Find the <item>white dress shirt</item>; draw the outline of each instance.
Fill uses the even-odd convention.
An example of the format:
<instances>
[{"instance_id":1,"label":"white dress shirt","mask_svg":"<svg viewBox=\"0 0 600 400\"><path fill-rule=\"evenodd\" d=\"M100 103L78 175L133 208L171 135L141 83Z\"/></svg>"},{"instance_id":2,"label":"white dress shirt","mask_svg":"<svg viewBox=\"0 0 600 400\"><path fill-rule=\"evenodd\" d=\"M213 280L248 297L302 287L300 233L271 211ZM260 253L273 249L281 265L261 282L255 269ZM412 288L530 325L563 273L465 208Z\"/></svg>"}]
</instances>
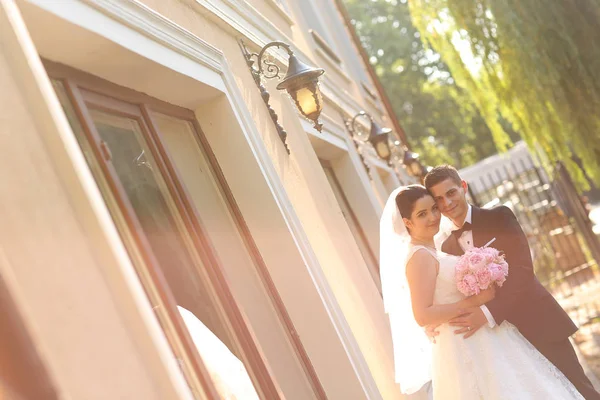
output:
<instances>
[{"instance_id":1,"label":"white dress shirt","mask_svg":"<svg viewBox=\"0 0 600 400\"><path fill-rule=\"evenodd\" d=\"M465 252L470 249L474 247L473 240L473 234L472 230L467 230L469 231L464 231L458 239L458 243ZM489 327L492 328L496 326L496 323L493 317L488 308L484 305L480 306L480 307L486 318L488 322ZM467 222L472 225L472 206L468 203L468 209L467 214L465 220L463 224ZM462 228L455 225L456 230Z\"/></svg>"}]
</instances>

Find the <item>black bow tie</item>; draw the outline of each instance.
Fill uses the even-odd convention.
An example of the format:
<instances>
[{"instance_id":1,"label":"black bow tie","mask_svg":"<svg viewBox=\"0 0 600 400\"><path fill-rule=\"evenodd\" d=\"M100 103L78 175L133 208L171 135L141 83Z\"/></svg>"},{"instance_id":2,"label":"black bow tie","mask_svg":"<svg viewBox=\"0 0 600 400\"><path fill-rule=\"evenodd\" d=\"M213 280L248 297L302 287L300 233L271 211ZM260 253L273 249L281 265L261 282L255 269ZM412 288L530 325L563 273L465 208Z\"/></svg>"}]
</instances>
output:
<instances>
[{"instance_id":1,"label":"black bow tie","mask_svg":"<svg viewBox=\"0 0 600 400\"><path fill-rule=\"evenodd\" d=\"M455 238L460 238L463 233L467 231L471 231L472 230L472 226L471 223L467 222L465 222L461 228L456 230L451 233L457 237Z\"/></svg>"}]
</instances>

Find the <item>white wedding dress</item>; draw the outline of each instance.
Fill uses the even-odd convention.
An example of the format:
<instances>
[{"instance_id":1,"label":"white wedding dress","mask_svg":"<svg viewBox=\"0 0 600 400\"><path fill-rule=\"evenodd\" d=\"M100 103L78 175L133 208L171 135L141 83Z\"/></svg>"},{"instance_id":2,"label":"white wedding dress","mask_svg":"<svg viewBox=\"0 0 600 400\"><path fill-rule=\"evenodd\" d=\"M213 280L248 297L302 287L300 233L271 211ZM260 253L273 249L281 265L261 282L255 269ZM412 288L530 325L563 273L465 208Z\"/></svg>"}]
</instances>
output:
<instances>
[{"instance_id":1,"label":"white wedding dress","mask_svg":"<svg viewBox=\"0 0 600 400\"><path fill-rule=\"evenodd\" d=\"M503 400L512 399L553 400L584 399L567 378L522 336L515 326L506 321L492 329L485 325L467 340L453 332L458 328L443 323L439 328L439 334L432 348L432 383L434 400ZM454 279L454 270L458 257L430 250L422 246L411 246L407 260L417 251L421 249L430 253L439 261L439 269L434 296L434 304L445 304L457 302L465 297L457 290Z\"/></svg>"}]
</instances>

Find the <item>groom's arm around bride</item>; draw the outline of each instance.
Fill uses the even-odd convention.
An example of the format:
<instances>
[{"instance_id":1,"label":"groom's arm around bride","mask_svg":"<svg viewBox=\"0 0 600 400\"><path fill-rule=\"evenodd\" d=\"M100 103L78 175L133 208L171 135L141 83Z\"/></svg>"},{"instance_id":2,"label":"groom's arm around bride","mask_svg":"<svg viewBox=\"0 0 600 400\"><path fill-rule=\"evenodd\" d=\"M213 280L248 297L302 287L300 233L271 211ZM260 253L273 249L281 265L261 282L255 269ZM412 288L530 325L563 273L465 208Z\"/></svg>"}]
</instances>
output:
<instances>
[{"instance_id":1,"label":"groom's arm around bride","mask_svg":"<svg viewBox=\"0 0 600 400\"><path fill-rule=\"evenodd\" d=\"M506 205L490 210L475 209L475 213L482 224L478 224L489 228L483 229L479 235L474 235L475 245L480 245L481 240L485 240L489 237L496 239L492 246L503 252L506 260L509 265L509 275L502 288L498 289L497 297L486 304L496 324L500 324L514 314L517 319L519 313L514 313L520 309L522 304L536 301L550 295L539 282L534 273L533 263L530 250L526 236L512 211ZM571 320L567 319L564 324L560 324L563 329L550 329L549 335L554 334L558 337L570 336L574 331L575 327ZM529 324L527 320L523 320L526 325L534 325L534 320ZM552 306L558 306L556 302L552 302Z\"/></svg>"}]
</instances>

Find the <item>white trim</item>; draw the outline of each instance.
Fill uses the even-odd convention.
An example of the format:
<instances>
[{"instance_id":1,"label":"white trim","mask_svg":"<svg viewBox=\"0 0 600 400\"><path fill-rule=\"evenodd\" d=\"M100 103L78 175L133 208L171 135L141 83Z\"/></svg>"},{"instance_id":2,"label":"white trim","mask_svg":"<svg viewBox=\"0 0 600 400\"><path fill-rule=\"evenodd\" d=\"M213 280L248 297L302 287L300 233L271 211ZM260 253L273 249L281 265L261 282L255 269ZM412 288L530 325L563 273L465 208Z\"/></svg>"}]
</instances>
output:
<instances>
[{"instance_id":1,"label":"white trim","mask_svg":"<svg viewBox=\"0 0 600 400\"><path fill-rule=\"evenodd\" d=\"M285 5L281 4L276 0L266 0L266 2L288 23L290 27L291 26L295 25L295 22L290 15Z\"/></svg>"},{"instance_id":2,"label":"white trim","mask_svg":"<svg viewBox=\"0 0 600 400\"><path fill-rule=\"evenodd\" d=\"M349 136L344 127L331 117L325 114L321 114L321 119L324 123L323 132L319 132L314 129L312 123L301 117L301 124L305 132L309 135L323 140L345 151L349 148L347 140ZM353 147L352 143L349 144Z\"/></svg>"},{"instance_id":3,"label":"white trim","mask_svg":"<svg viewBox=\"0 0 600 400\"><path fill-rule=\"evenodd\" d=\"M159 64L224 92L224 88L219 71L223 54L218 50L163 17L141 3L133 0L73 0L67 3L42 0L26 0L31 3L74 24L97 34Z\"/></svg>"},{"instance_id":4,"label":"white trim","mask_svg":"<svg viewBox=\"0 0 600 400\"><path fill-rule=\"evenodd\" d=\"M27 0L71 22L109 38L111 26L100 15L123 23L135 32L121 32L121 36L141 34L164 48L170 49L200 67L206 67L219 74L223 90L231 104L253 153L303 259L347 354L367 399L381 399L381 395L358 344L327 280L314 251L275 168L256 125L239 89L227 61L222 53L199 38L136 0L73 0L67 3L61 2L49 2L45 0ZM243 17L234 22L223 12L245 11L252 8L247 3L234 0L198 0L197 3L223 18L255 40L257 31L246 32L247 19ZM122 36L112 40L126 47L126 38ZM157 59L156 62L170 68L165 59ZM259 24L270 25L261 20ZM231 9L234 3L238 10ZM94 7L86 7L84 3Z\"/></svg>"},{"instance_id":5,"label":"white trim","mask_svg":"<svg viewBox=\"0 0 600 400\"><path fill-rule=\"evenodd\" d=\"M337 136L345 140L346 137L350 137L344 125L340 123L328 114L322 114L321 119L327 124L324 128Z\"/></svg>"},{"instance_id":6,"label":"white trim","mask_svg":"<svg viewBox=\"0 0 600 400\"><path fill-rule=\"evenodd\" d=\"M378 216L382 213L382 208L374 192L370 182L370 178L361 159L352 137L345 127L336 120L328 115L322 115L322 119L327 122L322 133L315 131L309 123L303 121L303 127L308 134L323 140L347 153L357 173L361 184L366 192L373 207Z\"/></svg>"},{"instance_id":7,"label":"white trim","mask_svg":"<svg viewBox=\"0 0 600 400\"><path fill-rule=\"evenodd\" d=\"M370 170L370 176L373 183L375 189L378 193L383 205L386 201L390 194L387 189L376 166L372 166Z\"/></svg>"},{"instance_id":8,"label":"white trim","mask_svg":"<svg viewBox=\"0 0 600 400\"><path fill-rule=\"evenodd\" d=\"M315 52L323 59L327 62L332 69L348 83L352 85L353 81L350 77L345 71L343 62L339 64L332 59L318 44L315 44Z\"/></svg>"},{"instance_id":9,"label":"white trim","mask_svg":"<svg viewBox=\"0 0 600 400\"><path fill-rule=\"evenodd\" d=\"M323 129L323 132L316 131L311 123L303 119L302 118L301 124L305 132L309 135L322 140L346 152L348 151L348 147L346 141L342 138L327 129Z\"/></svg>"},{"instance_id":10,"label":"white trim","mask_svg":"<svg viewBox=\"0 0 600 400\"><path fill-rule=\"evenodd\" d=\"M396 165L394 169L399 180L401 185L403 184L406 185L412 183L417 183L417 180L409 175L404 166L400 165Z\"/></svg>"},{"instance_id":11,"label":"white trim","mask_svg":"<svg viewBox=\"0 0 600 400\"><path fill-rule=\"evenodd\" d=\"M349 151L349 155L352 162L356 170L357 170L360 182L364 189L367 193L370 201L377 215L380 216L383 210L381 205L378 200L372 186L370 182L370 177L368 173L364 168L363 163L357 150L353 149L352 151ZM352 145L353 138L348 137L347 140L349 146ZM367 160L364 162L368 164Z\"/></svg>"},{"instance_id":12,"label":"white trim","mask_svg":"<svg viewBox=\"0 0 600 400\"><path fill-rule=\"evenodd\" d=\"M374 150L370 151L367 151L365 155L364 156L365 160L374 168L378 168L384 170L389 173L394 174L395 174L395 171L384 161L379 158L376 154Z\"/></svg>"},{"instance_id":13,"label":"white trim","mask_svg":"<svg viewBox=\"0 0 600 400\"><path fill-rule=\"evenodd\" d=\"M377 97L377 100L373 99L367 92L365 99L366 97L367 102L376 110L383 115L385 114L381 107L379 103L379 99ZM363 89L364 92L364 88L360 88Z\"/></svg>"},{"instance_id":14,"label":"white trim","mask_svg":"<svg viewBox=\"0 0 600 400\"><path fill-rule=\"evenodd\" d=\"M224 57L222 52L145 5L139 1L131 0L127 1L117 0L82 0L110 17L119 21L130 27L151 37L153 41L175 50L197 63L210 68L214 71L219 71Z\"/></svg>"},{"instance_id":15,"label":"white trim","mask_svg":"<svg viewBox=\"0 0 600 400\"><path fill-rule=\"evenodd\" d=\"M294 45L294 41L277 28L246 1L238 0L180 0L212 19L219 25L228 30L234 29L244 38L259 48L274 40L283 40L290 44L292 49L301 60L310 64L315 64L315 61L299 48ZM323 77L321 83L322 94L336 109L350 115L354 115L366 107L358 103L351 96L328 78L326 73ZM282 50L273 49L270 53L281 64L286 64L288 55Z\"/></svg>"}]
</instances>

